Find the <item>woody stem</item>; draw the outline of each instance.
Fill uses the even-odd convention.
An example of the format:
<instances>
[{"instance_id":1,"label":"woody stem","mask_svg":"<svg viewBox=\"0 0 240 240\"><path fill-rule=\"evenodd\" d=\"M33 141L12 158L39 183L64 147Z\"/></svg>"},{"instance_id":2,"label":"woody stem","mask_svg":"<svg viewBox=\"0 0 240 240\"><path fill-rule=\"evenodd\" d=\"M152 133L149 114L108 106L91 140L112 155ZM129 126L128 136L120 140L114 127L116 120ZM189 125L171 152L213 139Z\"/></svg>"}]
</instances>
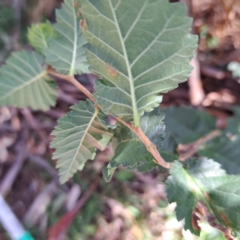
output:
<instances>
[{"instance_id":1,"label":"woody stem","mask_svg":"<svg viewBox=\"0 0 240 240\"><path fill-rule=\"evenodd\" d=\"M171 164L164 161L157 149L156 145L152 143L149 139L144 133L140 127L135 127L132 123L128 122L126 122L122 119L120 118L116 118L116 120L120 122L124 125L126 126L137 135L142 142L146 147L147 151L151 153L155 160L157 164L161 165L162 167L170 169L171 165ZM72 76L67 76L56 72L52 69L48 69L47 72L51 75L65 80L70 82L74 85L81 91L91 100L95 103L95 106L99 109L101 109L101 106L96 103L96 100L94 96L81 84Z\"/></svg>"}]
</instances>

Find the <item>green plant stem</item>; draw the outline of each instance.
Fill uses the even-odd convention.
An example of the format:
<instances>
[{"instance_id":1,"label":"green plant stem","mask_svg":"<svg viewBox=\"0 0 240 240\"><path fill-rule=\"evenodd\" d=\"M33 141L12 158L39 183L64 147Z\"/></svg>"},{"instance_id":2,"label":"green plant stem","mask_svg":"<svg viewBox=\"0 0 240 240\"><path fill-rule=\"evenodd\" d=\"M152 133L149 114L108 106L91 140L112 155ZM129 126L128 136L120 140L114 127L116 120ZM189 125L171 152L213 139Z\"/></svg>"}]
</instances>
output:
<instances>
[{"instance_id":1,"label":"green plant stem","mask_svg":"<svg viewBox=\"0 0 240 240\"><path fill-rule=\"evenodd\" d=\"M170 168L171 164L164 161L157 149L157 148L149 139L143 132L140 127L135 127L133 124L129 122L125 122L124 120L120 118L116 118L116 120L120 122L126 126L137 135L142 142L146 147L146 148L153 156L155 160L155 162L165 168ZM51 75L65 80L70 82L74 85L81 91L91 100L95 103L96 108L101 109L101 106L96 103L96 100L92 94L81 84L72 76L67 76L56 72L52 69L48 69L47 72Z\"/></svg>"}]
</instances>

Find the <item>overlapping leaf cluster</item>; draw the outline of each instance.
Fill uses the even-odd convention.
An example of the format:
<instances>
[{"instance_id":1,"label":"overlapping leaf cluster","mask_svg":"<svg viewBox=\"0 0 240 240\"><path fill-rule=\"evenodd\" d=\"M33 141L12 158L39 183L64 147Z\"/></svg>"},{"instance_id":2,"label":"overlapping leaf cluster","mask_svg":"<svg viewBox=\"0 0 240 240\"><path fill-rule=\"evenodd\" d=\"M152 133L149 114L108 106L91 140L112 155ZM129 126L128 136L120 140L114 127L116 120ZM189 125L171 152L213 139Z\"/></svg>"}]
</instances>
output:
<instances>
[{"instance_id":1,"label":"overlapping leaf cluster","mask_svg":"<svg viewBox=\"0 0 240 240\"><path fill-rule=\"evenodd\" d=\"M194 157L200 157L183 164L176 160L180 158L177 150L178 144L185 144L186 149L191 148L197 140L215 130L215 119L204 112L188 108L170 108L162 111L159 107L163 94L175 88L190 75L191 69L189 63L194 54L197 42L196 36L190 35L191 19L186 16L186 9L183 3L172 4L165 0L65 0L61 9L56 10L56 22L52 26L49 22L30 26L28 34L29 43L38 51L24 51L13 53L0 70L0 104L47 110L56 103L57 90L49 71L55 71L67 77L74 77L74 75L92 72L97 76L94 97L96 101L88 100L72 106L70 111L59 121L53 132L54 139L51 145L55 150L53 158L57 160L61 182L65 182L84 167L86 160L94 158L97 149L103 150L110 142L115 151L115 155L103 171L106 181L110 180L116 168L122 166L131 169L136 168L140 171L148 171L156 167L162 169L133 129L140 129L148 140L154 144L166 162L171 162L170 176L167 182L167 191L169 202L177 202L176 212L178 220L185 219L185 228L199 235L199 229L192 225L192 215L197 203L203 203L211 215L215 216L217 222L235 231L240 231L239 207L240 201L239 177L226 174L238 175L240 170L238 146L240 142L239 137L239 119L230 119L227 129L218 137L197 147ZM110 126L108 122L109 115L117 121L116 125Z\"/></svg>"},{"instance_id":2,"label":"overlapping leaf cluster","mask_svg":"<svg viewBox=\"0 0 240 240\"><path fill-rule=\"evenodd\" d=\"M78 0L65 0L61 9L56 10L56 21L53 25L48 22L41 24L32 25L28 33L29 41L38 53L27 51L13 54L0 71L0 104L5 105L15 105L19 107L29 107L46 110L56 103L57 90L48 73L49 67L62 74L69 76L76 74L88 73L90 64L90 70L100 77L96 83L94 96L98 107L92 106L91 113L94 119L103 114L122 118L138 127L140 126L149 140L157 146L158 151L160 151L164 136L163 116L159 112L158 106L162 98L160 94L168 91L176 87L178 83L186 80L191 71L191 67L188 63L193 56L197 41L196 36L190 35L191 19L186 16L186 9L183 3L172 4L164 0L147 1L105 0L98 1ZM51 146L56 149L53 159L57 159L62 182L68 180L92 155L100 145L99 141L87 140L85 136L89 136L89 125L75 118L79 117L84 118L86 122L92 119L89 115L89 109L80 104L73 107L70 113L60 120L53 133L55 137ZM113 133L116 151L114 157L108 167L112 169L122 165L129 168L139 168L139 170L151 169L156 165L152 156L146 149L143 143L123 125L118 125ZM116 133L127 130L128 138L122 141ZM96 139L109 131L106 122L103 132L103 128ZM64 139L71 140L67 145ZM79 153L85 155L78 158ZM170 159L175 159L170 153ZM162 153L168 155L167 150Z\"/></svg>"}]
</instances>

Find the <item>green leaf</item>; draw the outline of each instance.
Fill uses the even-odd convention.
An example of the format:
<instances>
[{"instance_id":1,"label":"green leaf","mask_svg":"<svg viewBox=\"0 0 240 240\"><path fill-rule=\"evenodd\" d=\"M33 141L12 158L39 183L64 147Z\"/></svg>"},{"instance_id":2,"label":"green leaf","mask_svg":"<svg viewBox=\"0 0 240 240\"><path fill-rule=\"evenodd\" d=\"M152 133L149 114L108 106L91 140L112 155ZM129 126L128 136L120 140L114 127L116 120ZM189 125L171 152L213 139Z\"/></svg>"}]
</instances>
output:
<instances>
[{"instance_id":1,"label":"green leaf","mask_svg":"<svg viewBox=\"0 0 240 240\"><path fill-rule=\"evenodd\" d=\"M176 213L178 221L185 218L185 229L191 230L194 234L199 235L200 232L192 225L192 214L195 207L198 202L204 203L211 215L216 217L215 223L224 225L234 231L240 231L240 183L240 177L231 176L226 174L225 171L220 168L220 165L212 160L207 160L206 158L202 158L197 161L191 160L184 166L179 162L173 162L170 172L171 174L167 181L167 196L170 203L175 202L177 203Z\"/></svg>"},{"instance_id":2,"label":"green leaf","mask_svg":"<svg viewBox=\"0 0 240 240\"><path fill-rule=\"evenodd\" d=\"M225 226L234 232L239 232L240 230L240 177L238 176L225 176L225 178L223 179L219 179L219 181L223 182L222 184L208 192L209 202L211 208L213 212L221 224Z\"/></svg>"},{"instance_id":3,"label":"green leaf","mask_svg":"<svg viewBox=\"0 0 240 240\"><path fill-rule=\"evenodd\" d=\"M1 0L0 5L0 33L8 33L13 27L15 23L15 13L13 8L9 6L11 6L12 5L6 6Z\"/></svg>"},{"instance_id":4,"label":"green leaf","mask_svg":"<svg viewBox=\"0 0 240 240\"><path fill-rule=\"evenodd\" d=\"M151 111L158 106L162 98L157 94L167 92L177 87L179 83L185 81L190 74L192 67L188 64L194 54L193 52L196 47L197 41L197 37L189 35L189 30L192 22L190 18L186 17L186 9L183 3L170 4L167 0L156 0L152 1L146 0L80 0L81 12L86 21L85 27L83 30L84 36L88 42L86 49L89 61L93 72L109 82L109 85L99 80L97 83L95 96L104 113L110 113L118 117L122 117L128 120L134 119L135 126L139 126L141 117L145 111Z\"/></svg>"},{"instance_id":5,"label":"green leaf","mask_svg":"<svg viewBox=\"0 0 240 240\"><path fill-rule=\"evenodd\" d=\"M240 142L240 138L236 138L232 140L226 137L221 136L205 144L204 148L199 150L198 153L201 156L205 156L205 157L214 159L214 160L222 165L223 169L224 169L230 174L240 174L240 148L239 150Z\"/></svg>"},{"instance_id":6,"label":"green leaf","mask_svg":"<svg viewBox=\"0 0 240 240\"><path fill-rule=\"evenodd\" d=\"M166 181L167 187L167 196L169 203L177 202L177 206L175 210L176 211L176 215L178 222L185 218L185 224L184 228L185 230L189 229L194 234L198 235L201 233L196 229L194 228L191 221L192 217L192 213L196 204L198 199L196 197L194 193L194 187L191 188L189 185L192 183L191 179L188 179L188 175L187 174L182 167L181 163L179 162L175 162L172 166L170 173L172 174L172 176L168 178L167 183Z\"/></svg>"},{"instance_id":7,"label":"green leaf","mask_svg":"<svg viewBox=\"0 0 240 240\"><path fill-rule=\"evenodd\" d=\"M31 24L33 25L29 28L28 29L28 39L30 43L38 52L43 53L44 51L48 46L49 42L52 38L56 37L56 33L54 28L53 27L50 23L43 23L39 24Z\"/></svg>"},{"instance_id":8,"label":"green leaf","mask_svg":"<svg viewBox=\"0 0 240 240\"><path fill-rule=\"evenodd\" d=\"M82 170L85 164L88 159L94 159L96 150L97 149L103 150L105 147L107 142L106 139L110 140L111 134L107 132L107 128L105 124L107 116L98 111L90 101L85 102L81 102L78 104L71 107L72 110L65 116L58 120L58 124L52 133L55 137L51 144L51 147L56 149L53 155L53 159L58 159L57 168L59 168L60 181L63 183L65 182L77 172L77 170Z\"/></svg>"},{"instance_id":9,"label":"green leaf","mask_svg":"<svg viewBox=\"0 0 240 240\"><path fill-rule=\"evenodd\" d=\"M55 105L57 92L56 91L56 85L47 74L43 56L39 55L38 53L34 52L20 51L22 52L18 52L12 53L11 57L7 60L5 65L0 69L0 105L14 105L21 108L26 107L31 107L35 110L39 109L46 110Z\"/></svg>"},{"instance_id":10,"label":"green leaf","mask_svg":"<svg viewBox=\"0 0 240 240\"><path fill-rule=\"evenodd\" d=\"M176 141L172 136L167 130L165 130L166 132L164 141L159 151L163 159L167 162L172 162L177 159L179 159L179 157L176 151L178 145ZM167 170L154 162L152 161L148 163L145 163L137 168L138 171L143 172L150 171L154 168L157 168L162 172Z\"/></svg>"},{"instance_id":11,"label":"green leaf","mask_svg":"<svg viewBox=\"0 0 240 240\"><path fill-rule=\"evenodd\" d=\"M174 160L178 159L177 148L178 144L176 140L168 130L166 128L165 132L166 131L165 139L162 146L160 151L161 155L165 161L170 162L174 161Z\"/></svg>"},{"instance_id":12,"label":"green leaf","mask_svg":"<svg viewBox=\"0 0 240 240\"><path fill-rule=\"evenodd\" d=\"M233 117L228 118L227 121L227 125L225 131L226 133L230 133L234 135L240 135L240 108L238 107L233 107L233 109L232 109L234 114Z\"/></svg>"},{"instance_id":13,"label":"green leaf","mask_svg":"<svg viewBox=\"0 0 240 240\"><path fill-rule=\"evenodd\" d=\"M79 24L80 20L78 11L75 7L75 0L65 0L60 10L56 10L56 15L57 23L53 25L57 35L56 38L52 38L49 43L49 47L45 49L44 53L46 57L47 62L58 72L68 75L80 74L89 72L88 67L89 67L83 47L82 46L87 43L82 37L82 35Z\"/></svg>"},{"instance_id":14,"label":"green leaf","mask_svg":"<svg viewBox=\"0 0 240 240\"><path fill-rule=\"evenodd\" d=\"M132 173L131 171L122 169L123 170L118 171L116 174L116 179L121 182L126 181L131 181L134 177L133 171Z\"/></svg>"},{"instance_id":15,"label":"green leaf","mask_svg":"<svg viewBox=\"0 0 240 240\"><path fill-rule=\"evenodd\" d=\"M197 140L203 136L207 134L216 129L215 125L216 121L214 118L204 111L195 109L191 107L172 107L164 110L165 116L165 123L167 129L179 143L185 144L190 143Z\"/></svg>"},{"instance_id":16,"label":"green leaf","mask_svg":"<svg viewBox=\"0 0 240 240\"><path fill-rule=\"evenodd\" d=\"M114 156L110 162L107 167L108 170L103 170L104 178L109 180L111 174L111 177L115 169L121 165L126 168L132 169L137 168L145 164L151 163L154 160L152 154L148 152L145 146L139 139L137 136L124 126L120 125L120 131L121 135L117 135L121 142L117 145ZM159 107L155 109L150 113L146 113L141 117L140 122L140 126L142 130L150 140L152 142L157 146L158 150L160 150L164 140L165 131L165 127L163 121L164 116L161 112Z\"/></svg>"},{"instance_id":17,"label":"green leaf","mask_svg":"<svg viewBox=\"0 0 240 240\"><path fill-rule=\"evenodd\" d=\"M105 181L108 182L110 182L116 169L117 168L110 168L106 167L102 169L103 176Z\"/></svg>"}]
</instances>

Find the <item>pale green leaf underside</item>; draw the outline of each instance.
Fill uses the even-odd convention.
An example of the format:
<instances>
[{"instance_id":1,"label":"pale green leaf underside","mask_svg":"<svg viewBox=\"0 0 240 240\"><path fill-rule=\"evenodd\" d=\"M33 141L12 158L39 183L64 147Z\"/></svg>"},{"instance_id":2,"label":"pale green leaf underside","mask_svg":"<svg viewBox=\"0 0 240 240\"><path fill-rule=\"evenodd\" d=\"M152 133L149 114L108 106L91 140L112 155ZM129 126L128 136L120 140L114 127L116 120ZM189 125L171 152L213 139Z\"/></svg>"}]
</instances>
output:
<instances>
[{"instance_id":1,"label":"pale green leaf underside","mask_svg":"<svg viewBox=\"0 0 240 240\"><path fill-rule=\"evenodd\" d=\"M6 65L0 68L0 105L14 105L21 108L24 107L31 107L36 110L37 109L48 110L51 106L55 105L57 92L55 83L51 80L46 71L44 65L44 57L35 52L22 51L13 53L10 58L6 61Z\"/></svg>"},{"instance_id":2,"label":"pale green leaf underside","mask_svg":"<svg viewBox=\"0 0 240 240\"><path fill-rule=\"evenodd\" d=\"M150 111L160 103L161 97L157 94L167 92L177 87L178 83L186 80L192 69L188 64L194 54L193 53L197 43L197 38L188 34L191 24L191 19L186 16L186 10L183 3L171 4L166 0L80 0L81 8L81 12L86 20L86 30L82 32L88 42L86 49L91 70L96 74L109 81L111 84L107 86L99 82L97 84L95 97L105 113L111 113L116 116L128 119L134 118L135 125L139 125L139 117L146 111Z\"/></svg>"},{"instance_id":3,"label":"pale green leaf underside","mask_svg":"<svg viewBox=\"0 0 240 240\"><path fill-rule=\"evenodd\" d=\"M28 39L30 43L38 52L43 53L44 51L48 46L49 41L56 36L55 30L54 30L53 26L49 23L42 23L40 24L33 24L28 30Z\"/></svg>"},{"instance_id":4,"label":"pale green leaf underside","mask_svg":"<svg viewBox=\"0 0 240 240\"><path fill-rule=\"evenodd\" d=\"M86 102L82 102L78 104L71 107L72 110L65 116L59 120L57 125L52 133L53 136L55 136L53 142L51 143L51 147L56 149L53 155L53 159L58 159L57 168L59 168L60 182L65 182L77 172L77 170L82 170L85 164L88 159L93 159L95 155L96 148L103 149L107 143L106 138L110 139L111 135L107 133L107 129L104 123L106 116L96 110L93 104L88 101Z\"/></svg>"},{"instance_id":5,"label":"pale green leaf underside","mask_svg":"<svg viewBox=\"0 0 240 240\"><path fill-rule=\"evenodd\" d=\"M82 38L82 34L80 28L80 19L78 15L77 9L75 7L75 0L65 0L60 10L56 10L57 23L53 25L57 35L57 37L52 39L49 43L49 48L45 49L44 53L46 57L46 61L57 71L61 73L69 75L80 74L89 72L88 68L89 66L86 57L84 49L81 47L87 42Z\"/></svg>"}]
</instances>

